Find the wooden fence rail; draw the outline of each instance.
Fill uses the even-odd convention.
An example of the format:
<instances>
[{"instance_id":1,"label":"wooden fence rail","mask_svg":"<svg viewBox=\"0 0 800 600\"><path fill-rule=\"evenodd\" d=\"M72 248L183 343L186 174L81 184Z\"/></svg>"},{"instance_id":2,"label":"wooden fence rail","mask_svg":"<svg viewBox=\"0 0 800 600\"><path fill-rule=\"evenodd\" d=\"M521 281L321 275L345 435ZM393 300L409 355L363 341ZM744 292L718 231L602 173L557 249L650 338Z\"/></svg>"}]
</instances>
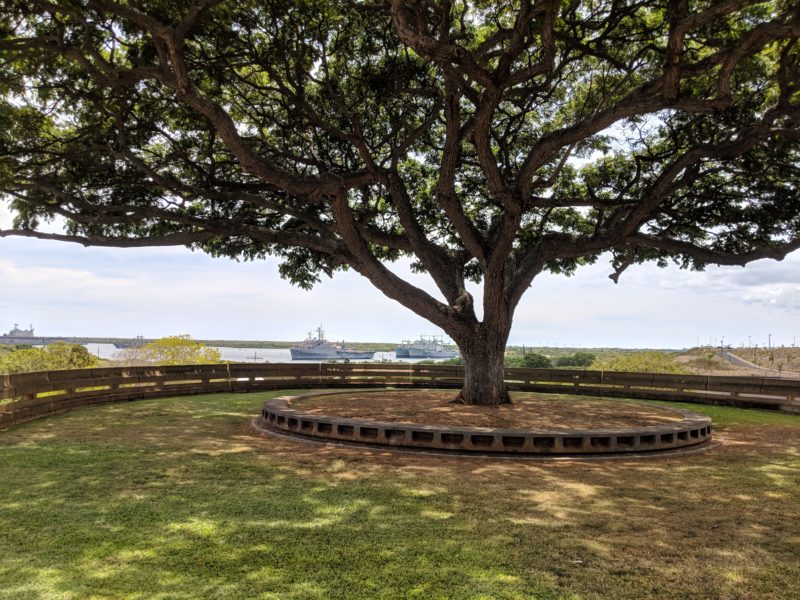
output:
<instances>
[{"instance_id":1,"label":"wooden fence rail","mask_svg":"<svg viewBox=\"0 0 800 600\"><path fill-rule=\"evenodd\" d=\"M401 387L459 388L463 380L463 366L384 363L256 364L250 363L157 367L115 367L0 375L0 428L87 405L159 397L218 392L244 392L292 388ZM800 414L800 381L757 377L728 377L551 369L510 368L506 370L506 380L511 391L532 391L694 402L781 410Z\"/></svg>"}]
</instances>

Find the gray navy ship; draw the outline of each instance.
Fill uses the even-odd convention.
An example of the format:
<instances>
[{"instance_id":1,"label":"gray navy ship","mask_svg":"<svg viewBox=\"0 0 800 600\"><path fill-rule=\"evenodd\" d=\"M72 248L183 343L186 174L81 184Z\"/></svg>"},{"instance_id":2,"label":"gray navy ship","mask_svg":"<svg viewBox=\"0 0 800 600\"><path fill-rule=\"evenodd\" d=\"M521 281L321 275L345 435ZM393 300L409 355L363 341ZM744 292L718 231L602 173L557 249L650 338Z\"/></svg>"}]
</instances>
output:
<instances>
[{"instance_id":1,"label":"gray navy ship","mask_svg":"<svg viewBox=\"0 0 800 600\"><path fill-rule=\"evenodd\" d=\"M291 356L292 360L347 360L373 359L375 352L353 350L345 348L343 341L341 345L332 344L324 338L324 332L321 326L316 331L317 334L315 338L313 333L309 332L307 339L296 346L290 349Z\"/></svg>"},{"instance_id":2,"label":"gray navy ship","mask_svg":"<svg viewBox=\"0 0 800 600\"><path fill-rule=\"evenodd\" d=\"M431 359L446 359L458 356L458 352L450 349L443 342L442 337L422 335L419 340L413 342L409 341L404 341L395 350L395 357L400 358Z\"/></svg>"},{"instance_id":3,"label":"gray navy ship","mask_svg":"<svg viewBox=\"0 0 800 600\"><path fill-rule=\"evenodd\" d=\"M14 327L7 333L0 335L0 344L24 344L28 345L33 344L41 344L45 342L44 338L36 337L34 333L33 325L29 325L29 329L20 329L18 324L14 324Z\"/></svg>"}]
</instances>

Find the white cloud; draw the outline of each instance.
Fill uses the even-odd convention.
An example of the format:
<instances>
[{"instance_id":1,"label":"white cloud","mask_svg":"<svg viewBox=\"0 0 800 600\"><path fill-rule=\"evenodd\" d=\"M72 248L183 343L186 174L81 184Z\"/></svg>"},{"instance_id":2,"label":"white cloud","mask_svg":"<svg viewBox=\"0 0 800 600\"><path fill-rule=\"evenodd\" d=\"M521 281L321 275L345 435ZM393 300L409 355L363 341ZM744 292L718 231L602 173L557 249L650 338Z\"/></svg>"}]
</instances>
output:
<instances>
[{"instance_id":1,"label":"white cloud","mask_svg":"<svg viewBox=\"0 0 800 600\"><path fill-rule=\"evenodd\" d=\"M651 264L631 267L616 286L606 276L612 271L606 262L582 268L573 279L544 275L537 279L522 301L516 317L512 337L532 344L599 345L616 345L650 347L683 347L725 338L733 343L747 342L748 337L766 340L768 333L778 336L778 343L789 344L800 331L798 315L798 286L761 283L766 281L799 280L800 253L795 253L782 262L764 261L742 268L710 268L702 273L682 271L673 266L662 270ZM758 276L740 281L739 277L753 267L761 271Z\"/></svg>"},{"instance_id":2,"label":"white cloud","mask_svg":"<svg viewBox=\"0 0 800 600\"><path fill-rule=\"evenodd\" d=\"M278 277L276 260L241 263L215 259L179 248L119 249L82 248L78 246L32 240L0 239L0 281L4 290L14 290L0 295L0 330L16 322L35 324L38 333L56 335L133 336L141 333L148 337L190 332L194 337L256 339L299 339L322 321L333 338L394 340L398 325L408 327L404 337L435 329L430 324L395 304L355 273L338 274L333 280L326 279L309 293L298 289Z\"/></svg>"},{"instance_id":3,"label":"white cloud","mask_svg":"<svg viewBox=\"0 0 800 600\"><path fill-rule=\"evenodd\" d=\"M758 305L763 305L767 307L792 311L800 310L800 285L773 285L771 286L759 286L757 290L748 293L743 297L743 301L749 304Z\"/></svg>"}]
</instances>

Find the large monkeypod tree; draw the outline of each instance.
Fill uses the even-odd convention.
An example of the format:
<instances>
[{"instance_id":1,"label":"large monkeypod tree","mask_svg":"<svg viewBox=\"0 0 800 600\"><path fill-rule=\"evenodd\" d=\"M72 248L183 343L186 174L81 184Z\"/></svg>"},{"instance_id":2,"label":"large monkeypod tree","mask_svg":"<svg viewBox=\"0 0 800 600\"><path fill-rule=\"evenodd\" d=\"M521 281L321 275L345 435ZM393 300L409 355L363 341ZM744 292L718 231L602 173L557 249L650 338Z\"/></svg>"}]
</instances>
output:
<instances>
[{"instance_id":1,"label":"large monkeypod tree","mask_svg":"<svg viewBox=\"0 0 800 600\"><path fill-rule=\"evenodd\" d=\"M800 14L796 0L192 0L0 0L0 193L16 213L14 227L1 233L108 246L184 245L218 255L254 260L272 254L282 258L281 273L304 288L339 269L354 269L384 293L446 331L459 346L467 369L461 399L466 403L501 404L509 400L503 380L503 354L516 305L542 271L568 274L604 253L611 258L614 282L628 265L650 260L698 270L709 264L741 265L760 258L780 259L800 245ZM433 279L440 294L432 295L395 275L386 265L404 255ZM479 308L465 286L466 281L483 281ZM56 217L65 225L60 234L40 225Z\"/></svg>"}]
</instances>

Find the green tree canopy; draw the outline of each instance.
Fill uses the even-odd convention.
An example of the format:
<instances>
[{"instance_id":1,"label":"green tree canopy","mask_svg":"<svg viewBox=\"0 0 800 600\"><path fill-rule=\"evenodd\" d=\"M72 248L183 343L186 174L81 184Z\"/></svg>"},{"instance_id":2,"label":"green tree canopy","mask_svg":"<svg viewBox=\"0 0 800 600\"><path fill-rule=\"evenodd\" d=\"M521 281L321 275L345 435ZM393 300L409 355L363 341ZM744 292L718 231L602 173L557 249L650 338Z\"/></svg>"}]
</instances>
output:
<instances>
[{"instance_id":1,"label":"green tree canopy","mask_svg":"<svg viewBox=\"0 0 800 600\"><path fill-rule=\"evenodd\" d=\"M556 361L556 365L560 367L566 367L570 366L579 367L586 367L591 365L595 361L596 355L589 352L578 351L573 354L559 357Z\"/></svg>"},{"instance_id":2,"label":"green tree canopy","mask_svg":"<svg viewBox=\"0 0 800 600\"><path fill-rule=\"evenodd\" d=\"M221 354L217 349L209 347L202 343L191 339L189 335L183 334L161 338L134 348L129 348L120 353L119 360L128 364L141 365L175 365L198 364L216 364L221 362Z\"/></svg>"},{"instance_id":3,"label":"green tree canopy","mask_svg":"<svg viewBox=\"0 0 800 600\"><path fill-rule=\"evenodd\" d=\"M40 348L21 348L5 353L0 353L0 373L16 373L68 369L87 368L97 365L99 360L82 345L59 342Z\"/></svg>"},{"instance_id":4,"label":"green tree canopy","mask_svg":"<svg viewBox=\"0 0 800 600\"><path fill-rule=\"evenodd\" d=\"M520 366L530 368L549 368L553 366L550 358L545 355L537 353L528 352L523 356L521 357Z\"/></svg>"},{"instance_id":5,"label":"green tree canopy","mask_svg":"<svg viewBox=\"0 0 800 600\"><path fill-rule=\"evenodd\" d=\"M339 269L355 269L386 294L442 328L459 346L465 364L464 401L499 404L509 399L503 381L503 352L518 301L541 271L568 274L610 252L614 282L629 265L649 261L700 270L709 264L742 265L760 258L781 258L800 246L800 45L800 17L794 1L722 0L511 0L391 0L358 2L354 0L4 0L0 5L0 189L17 214L13 229L0 233L112 246L183 245L239 260L281 256L281 274L304 288ZM411 256L416 269L428 273L439 291L435 296L396 276L386 265L401 256ZM481 310L465 287L468 280L483 281ZM43 231L40 226L57 216L67 223L62 233Z\"/></svg>"},{"instance_id":6,"label":"green tree canopy","mask_svg":"<svg viewBox=\"0 0 800 600\"><path fill-rule=\"evenodd\" d=\"M590 367L594 370L633 372L664 373L673 373L677 374L689 372L686 368L675 360L675 355L657 351L636 351L621 353L595 361Z\"/></svg>"}]
</instances>

